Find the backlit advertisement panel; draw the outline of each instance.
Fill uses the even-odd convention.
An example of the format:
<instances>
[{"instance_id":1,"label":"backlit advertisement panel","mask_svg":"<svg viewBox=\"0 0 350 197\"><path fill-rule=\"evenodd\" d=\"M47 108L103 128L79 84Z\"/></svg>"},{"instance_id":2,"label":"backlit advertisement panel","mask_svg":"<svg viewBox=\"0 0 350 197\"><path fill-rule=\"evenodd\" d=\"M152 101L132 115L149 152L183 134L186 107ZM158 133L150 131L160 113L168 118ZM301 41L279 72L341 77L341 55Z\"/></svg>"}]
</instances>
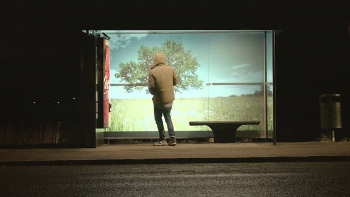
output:
<instances>
[{"instance_id":1,"label":"backlit advertisement panel","mask_svg":"<svg viewBox=\"0 0 350 197\"><path fill-rule=\"evenodd\" d=\"M113 132L152 131L157 131L153 113L152 95L148 92L147 79L149 70L156 52L163 52L167 59L167 64L173 67L180 78L180 82L175 88L175 99L172 111L172 117L175 131L211 131L207 126L197 127L189 126L189 121L207 121L230 120L237 121L258 120L262 124L250 126L248 125L240 127L240 130L254 130L261 131L261 136L265 135L266 129L273 130L273 116L272 41L272 31L194 31L171 30L167 31L117 31L105 30L109 37L110 61L110 76L109 101L112 107L110 115L109 130ZM106 69L108 63L106 54Z\"/></svg>"}]
</instances>

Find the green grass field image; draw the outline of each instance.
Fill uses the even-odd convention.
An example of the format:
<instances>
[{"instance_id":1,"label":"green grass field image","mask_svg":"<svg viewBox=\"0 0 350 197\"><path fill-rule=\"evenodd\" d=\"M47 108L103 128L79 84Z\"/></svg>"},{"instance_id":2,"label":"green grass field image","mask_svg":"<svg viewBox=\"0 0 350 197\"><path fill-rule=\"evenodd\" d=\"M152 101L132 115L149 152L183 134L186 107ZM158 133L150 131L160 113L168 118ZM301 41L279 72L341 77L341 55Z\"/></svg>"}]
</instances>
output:
<instances>
[{"instance_id":1,"label":"green grass field image","mask_svg":"<svg viewBox=\"0 0 350 197\"><path fill-rule=\"evenodd\" d=\"M259 120L262 124L255 126L242 126L239 130L265 130L264 125L264 101L263 97L227 97L225 98L180 98L175 100L171 114L175 130L178 131L210 131L210 128L205 126L189 126L189 121L232 121ZM111 99L112 111L110 115L110 126L109 131L158 131L154 120L152 99ZM272 98L268 97L268 118L268 129L273 130L273 121Z\"/></svg>"}]
</instances>

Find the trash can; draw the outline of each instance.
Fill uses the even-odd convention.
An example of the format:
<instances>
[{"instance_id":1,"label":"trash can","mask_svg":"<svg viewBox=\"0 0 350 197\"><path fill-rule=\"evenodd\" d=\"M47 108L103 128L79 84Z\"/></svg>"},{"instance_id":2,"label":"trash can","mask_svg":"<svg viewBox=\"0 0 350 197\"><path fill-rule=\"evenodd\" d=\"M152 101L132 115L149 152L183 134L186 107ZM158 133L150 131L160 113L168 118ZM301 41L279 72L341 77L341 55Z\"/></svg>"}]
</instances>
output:
<instances>
[{"instance_id":1,"label":"trash can","mask_svg":"<svg viewBox=\"0 0 350 197\"><path fill-rule=\"evenodd\" d=\"M322 94L324 95L320 95L320 111L321 125L321 129L338 129L342 128L341 113L341 103L340 94Z\"/></svg>"}]
</instances>

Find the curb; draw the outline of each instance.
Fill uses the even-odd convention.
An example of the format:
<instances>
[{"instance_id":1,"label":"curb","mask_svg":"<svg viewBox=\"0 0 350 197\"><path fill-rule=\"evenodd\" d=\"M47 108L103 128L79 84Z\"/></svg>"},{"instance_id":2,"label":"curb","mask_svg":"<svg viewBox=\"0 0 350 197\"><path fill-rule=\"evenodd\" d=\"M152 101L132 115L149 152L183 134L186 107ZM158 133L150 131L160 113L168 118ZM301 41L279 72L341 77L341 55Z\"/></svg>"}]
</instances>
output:
<instances>
[{"instance_id":1,"label":"curb","mask_svg":"<svg viewBox=\"0 0 350 197\"><path fill-rule=\"evenodd\" d=\"M174 158L144 159L124 159L102 160L58 160L36 161L10 161L0 162L0 166L41 166L52 165L56 166L73 165L117 165L140 164L180 164L203 163L252 163L275 162L350 162L350 155L348 156L318 156L296 157L259 157L237 158Z\"/></svg>"}]
</instances>

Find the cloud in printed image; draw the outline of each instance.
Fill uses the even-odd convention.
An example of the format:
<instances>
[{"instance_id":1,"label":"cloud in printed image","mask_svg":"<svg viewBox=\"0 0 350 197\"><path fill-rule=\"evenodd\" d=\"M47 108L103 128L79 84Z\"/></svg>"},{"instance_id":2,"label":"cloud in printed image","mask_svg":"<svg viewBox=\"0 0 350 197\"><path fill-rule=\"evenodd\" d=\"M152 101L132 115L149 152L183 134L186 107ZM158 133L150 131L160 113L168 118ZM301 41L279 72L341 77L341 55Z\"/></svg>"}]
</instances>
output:
<instances>
[{"instance_id":1,"label":"cloud in printed image","mask_svg":"<svg viewBox=\"0 0 350 197\"><path fill-rule=\"evenodd\" d=\"M110 77L111 75L110 79L110 83L113 84L120 83L119 79L116 78L115 75L117 72L115 69L110 69Z\"/></svg>"},{"instance_id":2,"label":"cloud in printed image","mask_svg":"<svg viewBox=\"0 0 350 197\"><path fill-rule=\"evenodd\" d=\"M146 34L109 34L110 38L110 44L111 50L120 48L124 48L128 46L130 44L135 40L140 40L148 35Z\"/></svg>"}]
</instances>

